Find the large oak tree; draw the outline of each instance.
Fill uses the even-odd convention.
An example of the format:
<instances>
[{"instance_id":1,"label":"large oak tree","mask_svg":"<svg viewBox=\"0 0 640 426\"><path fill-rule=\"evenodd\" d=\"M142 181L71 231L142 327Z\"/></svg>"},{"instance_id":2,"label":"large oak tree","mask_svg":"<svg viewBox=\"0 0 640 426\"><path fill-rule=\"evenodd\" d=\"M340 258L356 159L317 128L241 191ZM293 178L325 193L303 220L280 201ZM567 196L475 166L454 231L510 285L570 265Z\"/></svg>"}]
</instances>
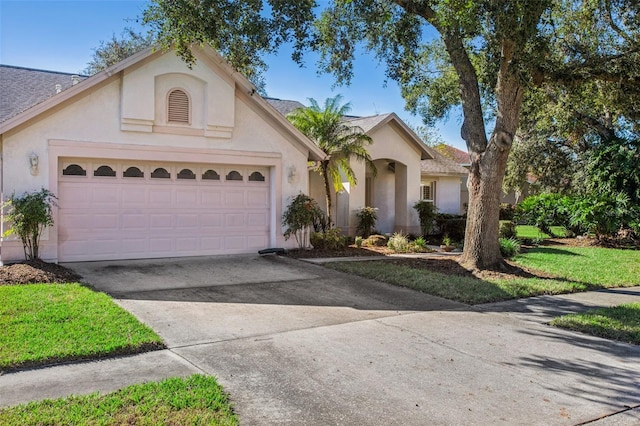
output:
<instances>
[{"instance_id":1,"label":"large oak tree","mask_svg":"<svg viewBox=\"0 0 640 426\"><path fill-rule=\"evenodd\" d=\"M293 60L300 62L305 51L312 50L320 54L319 69L335 74L338 83L348 83L353 76L353 63L355 56L369 50L386 64L388 77L399 82L409 109L421 114L426 123L445 116L453 105L460 105L463 113L461 133L472 158L468 183L470 196L463 262L469 267L482 269L500 266L502 262L498 244L498 217L502 183L509 153L518 127L523 100L528 91L550 80L570 91L574 83L591 79L613 83L618 91L636 87L640 81L639 35L640 21L636 0L334 0L321 8L310 0L154 0L144 17L159 33L161 42L167 47L174 46L186 60L193 60L189 50L192 43L208 43L220 51L233 66L251 78L259 77L265 65L261 55L276 51L283 43L294 43Z\"/></svg>"}]
</instances>

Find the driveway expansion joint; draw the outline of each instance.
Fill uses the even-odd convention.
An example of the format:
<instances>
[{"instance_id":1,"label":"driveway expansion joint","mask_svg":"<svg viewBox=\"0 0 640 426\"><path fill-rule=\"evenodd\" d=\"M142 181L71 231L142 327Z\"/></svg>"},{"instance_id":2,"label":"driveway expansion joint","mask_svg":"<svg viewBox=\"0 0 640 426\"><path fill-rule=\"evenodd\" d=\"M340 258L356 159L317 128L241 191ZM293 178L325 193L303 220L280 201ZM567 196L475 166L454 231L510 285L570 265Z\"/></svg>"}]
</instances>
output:
<instances>
[{"instance_id":1,"label":"driveway expansion joint","mask_svg":"<svg viewBox=\"0 0 640 426\"><path fill-rule=\"evenodd\" d=\"M589 420L579 423L573 426L581 426L585 425L592 424L601 420L607 419L633 410L640 409L640 404L638 404L634 406L625 405L625 408L621 410L612 413L606 414L597 418Z\"/></svg>"}]
</instances>

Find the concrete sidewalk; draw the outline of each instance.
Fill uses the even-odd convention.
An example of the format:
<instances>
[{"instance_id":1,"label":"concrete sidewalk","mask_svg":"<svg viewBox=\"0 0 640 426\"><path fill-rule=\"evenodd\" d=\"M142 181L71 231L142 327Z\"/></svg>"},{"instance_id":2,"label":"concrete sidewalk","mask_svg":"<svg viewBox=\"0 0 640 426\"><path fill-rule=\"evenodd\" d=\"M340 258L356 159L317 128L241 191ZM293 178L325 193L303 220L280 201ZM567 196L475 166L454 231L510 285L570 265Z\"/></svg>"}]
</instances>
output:
<instances>
[{"instance_id":1,"label":"concrete sidewalk","mask_svg":"<svg viewBox=\"0 0 640 426\"><path fill-rule=\"evenodd\" d=\"M640 300L640 287L517 300L472 307L289 259L259 259L247 257L233 259L165 261L150 265L127 263L116 265L79 264L79 272L91 283L116 295L116 301L155 329L164 339L170 349L141 355L23 371L0 376L0 406L65 395L112 390L134 383L200 372L216 376L230 394L243 425L284 424L322 425L329 424L409 424L510 424L573 425L589 422L601 425L625 425L638 424L640 399L640 348L550 327L544 323L557 314ZM197 287L186 287L192 281Z\"/></svg>"}]
</instances>

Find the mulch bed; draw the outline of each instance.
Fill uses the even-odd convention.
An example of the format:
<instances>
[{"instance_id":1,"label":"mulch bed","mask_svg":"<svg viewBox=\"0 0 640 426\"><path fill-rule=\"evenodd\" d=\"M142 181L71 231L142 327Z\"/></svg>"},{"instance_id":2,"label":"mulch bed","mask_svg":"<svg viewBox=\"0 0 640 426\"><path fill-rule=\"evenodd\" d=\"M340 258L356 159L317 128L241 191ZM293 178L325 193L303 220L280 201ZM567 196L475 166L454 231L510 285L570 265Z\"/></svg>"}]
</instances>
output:
<instances>
[{"instance_id":1,"label":"mulch bed","mask_svg":"<svg viewBox=\"0 0 640 426\"><path fill-rule=\"evenodd\" d=\"M315 249L309 250L299 249L289 250L286 252L286 256L294 258L322 258L345 257L379 256L383 256L392 252L387 247L365 247L359 248L355 246L349 246L344 249L338 250L331 250Z\"/></svg>"},{"instance_id":2,"label":"mulch bed","mask_svg":"<svg viewBox=\"0 0 640 426\"><path fill-rule=\"evenodd\" d=\"M404 265L416 269L426 269L444 274L485 279L502 279L506 280L520 278L552 278L553 276L540 271L524 268L506 259L501 270L469 270L459 264L458 258L449 256L439 259L409 258L387 257L387 255L396 253L386 247L375 246L359 248L353 245L341 250L291 250L286 253L287 257L299 258L330 258L376 256L381 260L398 265ZM593 244L591 239L561 239L545 240L546 245L589 246Z\"/></svg>"},{"instance_id":3,"label":"mulch bed","mask_svg":"<svg viewBox=\"0 0 640 426\"><path fill-rule=\"evenodd\" d=\"M28 261L7 265L0 267L0 285L39 283L50 283L55 282L59 283L74 282L79 281L81 277L71 270L56 264L49 263L38 260L33 261Z\"/></svg>"}]
</instances>

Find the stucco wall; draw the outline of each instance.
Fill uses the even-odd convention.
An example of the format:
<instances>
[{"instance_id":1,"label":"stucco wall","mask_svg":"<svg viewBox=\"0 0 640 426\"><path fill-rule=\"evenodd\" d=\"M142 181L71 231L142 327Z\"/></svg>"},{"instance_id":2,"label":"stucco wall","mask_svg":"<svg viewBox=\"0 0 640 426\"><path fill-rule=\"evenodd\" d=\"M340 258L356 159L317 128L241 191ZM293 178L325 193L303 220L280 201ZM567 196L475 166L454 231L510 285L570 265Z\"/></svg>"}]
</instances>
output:
<instances>
[{"instance_id":1,"label":"stucco wall","mask_svg":"<svg viewBox=\"0 0 640 426\"><path fill-rule=\"evenodd\" d=\"M367 134L373 139L373 144L366 147L371 157L377 165L378 173L373 182L372 205L378 208L378 219L376 227L380 232L389 233L396 231L401 231L405 233L419 233L419 220L413 206L419 198L420 174L420 160L421 152L408 138L396 123L392 121ZM364 164L356 162L353 167L357 177L359 184L350 189L350 222L349 233L353 234L357 225L356 210L364 206L365 196L365 182L366 176ZM390 162L395 163L400 172L396 173L387 167ZM404 214L397 215L397 211L404 210ZM402 202L403 206L395 203ZM396 182L397 178L403 182Z\"/></svg>"},{"instance_id":2,"label":"stucco wall","mask_svg":"<svg viewBox=\"0 0 640 426\"><path fill-rule=\"evenodd\" d=\"M421 181L425 184L432 181L436 181L436 197L435 204L439 213L456 214L462 214L462 209L460 193L461 179L460 177L444 177L440 176L436 177L432 176L423 176Z\"/></svg>"},{"instance_id":3,"label":"stucco wall","mask_svg":"<svg viewBox=\"0 0 640 426\"><path fill-rule=\"evenodd\" d=\"M281 217L289 197L308 190L307 151L267 113L252 102L251 96L229 86L229 78L220 77L203 61L199 61L191 72L174 54L167 53L126 72L124 77L138 83L133 101L127 90L123 91L123 74L118 74L30 121L3 135L2 154L2 172L3 191L6 196L14 192L18 194L43 188L57 189L57 157L53 156L49 146L54 142L60 145L56 152L62 152L64 156L74 156L72 147L76 144L82 147L82 156L92 156L90 147L117 146L116 154L125 158L152 160L157 156L165 159L179 156L181 161L204 162L224 161L230 164L258 164L271 167L273 184L271 197L276 210L272 213L275 230L274 246L292 246L292 241L286 242L282 236ZM213 135L202 131L195 133L162 133L143 126L122 126L125 113L138 119L140 124L155 116L157 95L154 83L157 75L163 75L161 80L166 87L184 87L185 82L204 81L203 92L194 98L207 102L207 106L193 105L203 111L200 129L204 120L230 126L231 132ZM42 240L42 257L47 260L56 260L56 226ZM2 241L2 262L23 258L21 245L14 241ZM32 152L39 156L39 170L36 176L30 175L29 158ZM98 150L104 155L108 150ZM121 148L127 146L126 154Z\"/></svg>"}]
</instances>

